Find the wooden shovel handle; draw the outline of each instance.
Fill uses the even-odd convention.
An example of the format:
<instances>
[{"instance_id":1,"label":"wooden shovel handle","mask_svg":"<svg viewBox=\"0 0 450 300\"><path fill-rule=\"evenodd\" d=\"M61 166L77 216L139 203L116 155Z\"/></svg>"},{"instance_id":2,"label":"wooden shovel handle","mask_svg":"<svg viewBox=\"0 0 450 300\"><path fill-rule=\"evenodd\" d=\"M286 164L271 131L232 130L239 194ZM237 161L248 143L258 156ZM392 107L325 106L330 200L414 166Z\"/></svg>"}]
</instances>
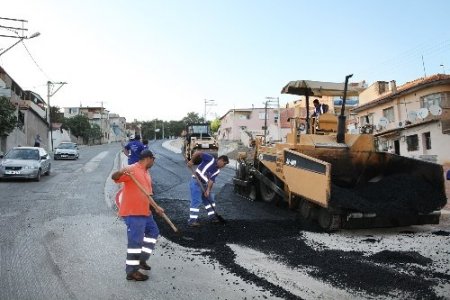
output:
<instances>
[{"instance_id":1,"label":"wooden shovel handle","mask_svg":"<svg viewBox=\"0 0 450 300\"><path fill-rule=\"evenodd\" d=\"M127 174L138 187L141 191L143 193L149 198L151 197L145 190L143 186L141 184L131 173L127 173ZM178 229L169 218L165 213L160 214L163 218L169 225L172 228L174 232L178 232Z\"/></svg>"}]
</instances>

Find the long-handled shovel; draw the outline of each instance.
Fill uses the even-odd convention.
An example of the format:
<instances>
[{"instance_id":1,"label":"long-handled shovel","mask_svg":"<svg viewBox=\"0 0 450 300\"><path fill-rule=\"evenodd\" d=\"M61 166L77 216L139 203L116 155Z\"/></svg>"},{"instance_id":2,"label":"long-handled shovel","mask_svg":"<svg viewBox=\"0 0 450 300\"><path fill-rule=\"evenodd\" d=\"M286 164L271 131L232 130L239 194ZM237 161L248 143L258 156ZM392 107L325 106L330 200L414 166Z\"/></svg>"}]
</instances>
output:
<instances>
[{"instance_id":1,"label":"long-handled shovel","mask_svg":"<svg viewBox=\"0 0 450 300\"><path fill-rule=\"evenodd\" d=\"M226 224L227 222L222 216L218 214L209 198L210 197L203 197L207 200L211 207L218 220L223 224ZM194 170L190 167L189 168L191 171L193 176L194 176L198 183L204 195L205 192L205 189L203 185L197 176Z\"/></svg>"},{"instance_id":2,"label":"long-handled shovel","mask_svg":"<svg viewBox=\"0 0 450 300\"><path fill-rule=\"evenodd\" d=\"M152 199L150 195L146 192L144 188L141 184L131 173L127 173L127 174L138 187L141 191L143 193L147 196L147 197ZM179 231L177 227L176 227L165 213L160 214L163 218L173 230L176 233L180 232Z\"/></svg>"}]
</instances>

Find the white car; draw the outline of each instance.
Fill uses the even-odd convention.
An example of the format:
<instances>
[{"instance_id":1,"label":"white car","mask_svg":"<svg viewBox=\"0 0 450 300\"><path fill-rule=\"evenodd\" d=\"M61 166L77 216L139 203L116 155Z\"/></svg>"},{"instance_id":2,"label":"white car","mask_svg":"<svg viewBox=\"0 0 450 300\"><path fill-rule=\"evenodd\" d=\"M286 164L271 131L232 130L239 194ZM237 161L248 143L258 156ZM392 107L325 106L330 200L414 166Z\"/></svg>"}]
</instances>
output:
<instances>
[{"instance_id":1,"label":"white car","mask_svg":"<svg viewBox=\"0 0 450 300\"><path fill-rule=\"evenodd\" d=\"M37 147L15 147L7 152L5 156L0 155L0 179L7 178L30 178L40 182L41 174L49 175L51 170L51 160L49 155L43 148Z\"/></svg>"},{"instance_id":2,"label":"white car","mask_svg":"<svg viewBox=\"0 0 450 300\"><path fill-rule=\"evenodd\" d=\"M63 159L78 159L79 157L79 152L77 144L72 142L62 142L55 148L54 155L54 160Z\"/></svg>"}]
</instances>

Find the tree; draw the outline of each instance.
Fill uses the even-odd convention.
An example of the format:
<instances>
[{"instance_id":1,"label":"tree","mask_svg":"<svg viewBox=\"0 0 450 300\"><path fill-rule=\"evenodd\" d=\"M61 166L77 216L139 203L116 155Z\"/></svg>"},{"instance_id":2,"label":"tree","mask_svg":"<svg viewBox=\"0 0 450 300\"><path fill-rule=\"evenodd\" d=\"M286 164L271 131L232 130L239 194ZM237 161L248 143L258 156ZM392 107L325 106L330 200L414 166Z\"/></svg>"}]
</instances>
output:
<instances>
[{"instance_id":1,"label":"tree","mask_svg":"<svg viewBox=\"0 0 450 300\"><path fill-rule=\"evenodd\" d=\"M95 141L98 140L102 141L101 140L103 136L103 134L99 125L94 123L88 131L88 145L91 140L95 145Z\"/></svg>"},{"instance_id":2,"label":"tree","mask_svg":"<svg viewBox=\"0 0 450 300\"><path fill-rule=\"evenodd\" d=\"M211 128L212 133L216 133L218 130L221 124L220 120L217 118L212 121L210 126Z\"/></svg>"},{"instance_id":3,"label":"tree","mask_svg":"<svg viewBox=\"0 0 450 300\"><path fill-rule=\"evenodd\" d=\"M51 122L54 123L64 123L64 115L61 111L60 107L56 106L51 106L50 113Z\"/></svg>"},{"instance_id":4,"label":"tree","mask_svg":"<svg viewBox=\"0 0 450 300\"><path fill-rule=\"evenodd\" d=\"M7 135L13 131L17 124L17 118L15 114L15 110L16 110L15 106L11 103L9 99L5 97L0 97L0 136Z\"/></svg>"},{"instance_id":5,"label":"tree","mask_svg":"<svg viewBox=\"0 0 450 300\"><path fill-rule=\"evenodd\" d=\"M201 117L199 117L198 113L193 112L189 112L186 117L183 118L182 121L185 125L193 123L203 123L204 121L205 120Z\"/></svg>"},{"instance_id":6,"label":"tree","mask_svg":"<svg viewBox=\"0 0 450 300\"><path fill-rule=\"evenodd\" d=\"M70 129L71 133L72 134L78 138L81 137L85 140L88 140L91 127L89 120L86 116L82 115L76 115L76 116L66 119L67 120L66 124L69 129Z\"/></svg>"}]
</instances>

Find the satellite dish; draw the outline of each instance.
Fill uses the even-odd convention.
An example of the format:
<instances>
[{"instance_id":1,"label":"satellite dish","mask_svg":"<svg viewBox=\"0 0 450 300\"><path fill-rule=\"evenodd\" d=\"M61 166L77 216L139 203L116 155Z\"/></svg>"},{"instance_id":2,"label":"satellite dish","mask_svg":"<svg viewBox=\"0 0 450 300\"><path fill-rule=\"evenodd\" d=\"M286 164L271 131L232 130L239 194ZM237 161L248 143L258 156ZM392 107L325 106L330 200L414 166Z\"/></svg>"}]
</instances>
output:
<instances>
[{"instance_id":1,"label":"satellite dish","mask_svg":"<svg viewBox=\"0 0 450 300\"><path fill-rule=\"evenodd\" d=\"M430 113L434 116L438 116L442 114L442 108L438 105L431 105L429 108Z\"/></svg>"},{"instance_id":2,"label":"satellite dish","mask_svg":"<svg viewBox=\"0 0 450 300\"><path fill-rule=\"evenodd\" d=\"M407 120L411 122L411 123L416 121L417 117L417 112L415 111L409 111L407 115Z\"/></svg>"},{"instance_id":3,"label":"satellite dish","mask_svg":"<svg viewBox=\"0 0 450 300\"><path fill-rule=\"evenodd\" d=\"M427 117L429 112L427 108L422 108L417 111L417 116L422 119L425 119Z\"/></svg>"},{"instance_id":4,"label":"satellite dish","mask_svg":"<svg viewBox=\"0 0 450 300\"><path fill-rule=\"evenodd\" d=\"M386 117L381 117L378 122L378 126L382 128L384 128L388 125L389 121Z\"/></svg>"}]
</instances>

